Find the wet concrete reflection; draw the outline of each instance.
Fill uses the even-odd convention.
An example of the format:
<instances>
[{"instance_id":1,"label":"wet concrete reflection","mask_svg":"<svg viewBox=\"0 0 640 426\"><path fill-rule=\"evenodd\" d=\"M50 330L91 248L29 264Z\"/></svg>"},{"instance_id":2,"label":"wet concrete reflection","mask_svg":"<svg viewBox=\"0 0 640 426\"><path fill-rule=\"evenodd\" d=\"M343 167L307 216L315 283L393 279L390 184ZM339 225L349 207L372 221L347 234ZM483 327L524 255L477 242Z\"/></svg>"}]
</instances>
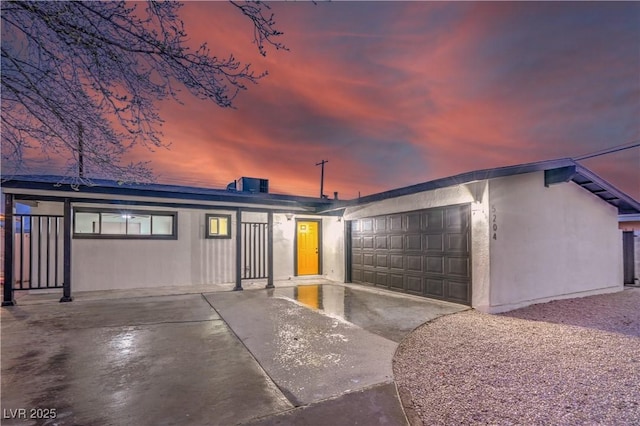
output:
<instances>
[{"instance_id":1,"label":"wet concrete reflection","mask_svg":"<svg viewBox=\"0 0 640 426\"><path fill-rule=\"evenodd\" d=\"M443 315L469 309L465 306L443 303L428 299L423 300L402 295L389 294L356 289L335 285L317 284L319 285L300 285L293 287L277 288L270 294L274 297L286 298L294 300L309 308L329 316L342 319L369 331L399 343L404 336L423 323Z\"/></svg>"}]
</instances>

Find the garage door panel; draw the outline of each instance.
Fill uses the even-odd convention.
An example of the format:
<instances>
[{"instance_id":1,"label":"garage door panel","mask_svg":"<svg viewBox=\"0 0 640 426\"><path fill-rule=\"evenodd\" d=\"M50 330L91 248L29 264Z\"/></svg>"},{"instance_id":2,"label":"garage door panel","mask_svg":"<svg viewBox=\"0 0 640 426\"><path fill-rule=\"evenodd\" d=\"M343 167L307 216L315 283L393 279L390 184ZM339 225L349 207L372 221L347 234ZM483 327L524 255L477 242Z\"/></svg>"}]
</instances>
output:
<instances>
[{"instance_id":1,"label":"garage door panel","mask_svg":"<svg viewBox=\"0 0 640 426\"><path fill-rule=\"evenodd\" d=\"M405 257L406 261L405 269L409 271L416 272L422 272L423 268L422 267L422 256L410 255L409 255Z\"/></svg>"},{"instance_id":2,"label":"garage door panel","mask_svg":"<svg viewBox=\"0 0 640 426\"><path fill-rule=\"evenodd\" d=\"M425 256L425 272L429 273L442 274L444 273L444 256Z\"/></svg>"},{"instance_id":3,"label":"garage door panel","mask_svg":"<svg viewBox=\"0 0 640 426\"><path fill-rule=\"evenodd\" d=\"M444 291L444 279L426 278L425 281L425 295L440 298L444 297L445 292Z\"/></svg>"},{"instance_id":4,"label":"garage door panel","mask_svg":"<svg viewBox=\"0 0 640 426\"><path fill-rule=\"evenodd\" d=\"M445 210L446 226L447 229L461 229L463 226L463 220L460 214L459 209L455 208L449 208Z\"/></svg>"},{"instance_id":5,"label":"garage door panel","mask_svg":"<svg viewBox=\"0 0 640 426\"><path fill-rule=\"evenodd\" d=\"M455 258L449 257L446 260L447 269L446 267L446 274L465 277L469 277L469 262L468 258Z\"/></svg>"},{"instance_id":6,"label":"garage door panel","mask_svg":"<svg viewBox=\"0 0 640 426\"><path fill-rule=\"evenodd\" d=\"M404 242L403 244L404 239L402 235L391 235L389 238L389 248L393 250L403 250L404 248Z\"/></svg>"},{"instance_id":7,"label":"garage door panel","mask_svg":"<svg viewBox=\"0 0 640 426\"><path fill-rule=\"evenodd\" d=\"M464 230L468 228L469 222L469 205L463 205L461 206L455 206L447 208L445 216L446 220L447 229L459 229Z\"/></svg>"},{"instance_id":8,"label":"garage door panel","mask_svg":"<svg viewBox=\"0 0 640 426\"><path fill-rule=\"evenodd\" d=\"M406 226L406 230L410 232L415 231L420 231L421 229L421 214L419 213L412 213L410 214L406 214L405 217Z\"/></svg>"},{"instance_id":9,"label":"garage door panel","mask_svg":"<svg viewBox=\"0 0 640 426\"><path fill-rule=\"evenodd\" d=\"M438 231L444 229L444 215L442 210L438 210L434 209L435 210L426 211L423 215L423 221L425 225L425 230L434 231Z\"/></svg>"},{"instance_id":10,"label":"garage door panel","mask_svg":"<svg viewBox=\"0 0 640 426\"><path fill-rule=\"evenodd\" d=\"M388 217L389 227L389 231L402 231L402 216L400 215L392 215Z\"/></svg>"},{"instance_id":11,"label":"garage door panel","mask_svg":"<svg viewBox=\"0 0 640 426\"><path fill-rule=\"evenodd\" d=\"M393 268L400 269L404 269L404 257L401 255L390 254L390 267Z\"/></svg>"},{"instance_id":12,"label":"garage door panel","mask_svg":"<svg viewBox=\"0 0 640 426\"><path fill-rule=\"evenodd\" d=\"M376 272L375 275L375 284L381 286L387 286L387 280L388 274L386 273L380 272Z\"/></svg>"},{"instance_id":13,"label":"garage door panel","mask_svg":"<svg viewBox=\"0 0 640 426\"><path fill-rule=\"evenodd\" d=\"M422 235L420 234L410 234L405 236L405 244L406 250L422 251Z\"/></svg>"},{"instance_id":14,"label":"garage door panel","mask_svg":"<svg viewBox=\"0 0 640 426\"><path fill-rule=\"evenodd\" d=\"M353 249L358 249L362 248L362 238L360 237L354 237L352 241L352 245Z\"/></svg>"},{"instance_id":15,"label":"garage door panel","mask_svg":"<svg viewBox=\"0 0 640 426\"><path fill-rule=\"evenodd\" d=\"M352 227L352 262L353 266L352 279L356 282L361 282L405 292L460 303L470 304L471 287L470 236L470 209L468 205L438 208L360 219L360 225Z\"/></svg>"},{"instance_id":16,"label":"garage door panel","mask_svg":"<svg viewBox=\"0 0 640 426\"><path fill-rule=\"evenodd\" d=\"M406 277L406 289L409 291L416 293L422 293L422 277L420 276L408 275Z\"/></svg>"},{"instance_id":17,"label":"garage door panel","mask_svg":"<svg viewBox=\"0 0 640 426\"><path fill-rule=\"evenodd\" d=\"M362 264L365 266L375 266L374 263L374 257L373 253L363 253L363 254L362 258L363 262Z\"/></svg>"},{"instance_id":18,"label":"garage door panel","mask_svg":"<svg viewBox=\"0 0 640 426\"><path fill-rule=\"evenodd\" d=\"M425 241L424 248L426 251L435 251L440 252L444 250L444 242L443 244L444 239L442 234L434 234L432 235L428 234L423 236Z\"/></svg>"},{"instance_id":19,"label":"garage door panel","mask_svg":"<svg viewBox=\"0 0 640 426\"><path fill-rule=\"evenodd\" d=\"M467 303L469 290L469 284L466 282L449 280L447 283L446 288L447 291L445 295L446 299L463 303Z\"/></svg>"},{"instance_id":20,"label":"garage door panel","mask_svg":"<svg viewBox=\"0 0 640 426\"><path fill-rule=\"evenodd\" d=\"M404 275L391 273L388 278L388 282L390 286L391 287L397 289L403 289L404 287Z\"/></svg>"},{"instance_id":21,"label":"garage door panel","mask_svg":"<svg viewBox=\"0 0 640 426\"><path fill-rule=\"evenodd\" d=\"M375 239L375 248L378 249L387 249L387 239L386 235L381 235L383 236L376 236Z\"/></svg>"},{"instance_id":22,"label":"garage door panel","mask_svg":"<svg viewBox=\"0 0 640 426\"><path fill-rule=\"evenodd\" d=\"M447 251L454 251L467 253L469 250L468 233L448 233L445 238L447 243L446 248Z\"/></svg>"}]
</instances>

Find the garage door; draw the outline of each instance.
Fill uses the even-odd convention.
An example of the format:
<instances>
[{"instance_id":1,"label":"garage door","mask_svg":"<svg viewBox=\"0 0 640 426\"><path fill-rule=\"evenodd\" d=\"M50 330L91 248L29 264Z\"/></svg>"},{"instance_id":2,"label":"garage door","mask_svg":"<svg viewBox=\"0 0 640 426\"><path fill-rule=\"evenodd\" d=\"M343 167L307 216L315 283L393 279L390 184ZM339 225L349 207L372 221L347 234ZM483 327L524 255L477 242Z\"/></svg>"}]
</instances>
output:
<instances>
[{"instance_id":1,"label":"garage door","mask_svg":"<svg viewBox=\"0 0 640 426\"><path fill-rule=\"evenodd\" d=\"M470 224L470 206L466 204L359 219L352 221L352 282L357 283L370 284L388 289L469 305L471 301Z\"/></svg>"}]
</instances>

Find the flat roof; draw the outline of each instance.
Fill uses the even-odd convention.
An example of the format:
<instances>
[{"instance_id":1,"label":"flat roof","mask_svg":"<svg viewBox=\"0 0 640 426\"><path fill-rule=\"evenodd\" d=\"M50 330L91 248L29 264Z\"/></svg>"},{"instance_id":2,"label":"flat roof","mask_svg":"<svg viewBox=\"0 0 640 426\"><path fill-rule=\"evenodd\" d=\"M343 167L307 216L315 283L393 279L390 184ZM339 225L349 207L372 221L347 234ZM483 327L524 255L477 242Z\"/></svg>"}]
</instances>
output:
<instances>
[{"instance_id":1,"label":"flat roof","mask_svg":"<svg viewBox=\"0 0 640 426\"><path fill-rule=\"evenodd\" d=\"M202 202L222 202L266 205L285 208L304 208L312 212L333 213L348 207L416 193L478 181L541 171L545 171L545 184L550 185L562 182L573 182L594 195L617 208L620 215L640 214L640 203L618 189L585 167L568 158L564 158L510 166L477 170L365 196L350 200L336 200L276 194L242 192L230 190L160 184L124 184L111 180L91 179L93 185L72 185L69 177L57 176L25 175L8 178L2 183L3 188L64 192L65 196L88 202L96 202L95 195L100 194L148 198L159 198L183 202L193 201L195 205ZM93 194L94 197L83 200L83 194Z\"/></svg>"}]
</instances>

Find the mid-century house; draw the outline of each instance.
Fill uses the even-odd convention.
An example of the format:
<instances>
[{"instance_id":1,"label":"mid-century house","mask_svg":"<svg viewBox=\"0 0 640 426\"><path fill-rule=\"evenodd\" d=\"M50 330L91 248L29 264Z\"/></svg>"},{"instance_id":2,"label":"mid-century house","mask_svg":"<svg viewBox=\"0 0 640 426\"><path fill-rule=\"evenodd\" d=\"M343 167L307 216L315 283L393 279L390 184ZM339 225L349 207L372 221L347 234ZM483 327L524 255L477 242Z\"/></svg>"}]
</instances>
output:
<instances>
[{"instance_id":1,"label":"mid-century house","mask_svg":"<svg viewBox=\"0 0 640 426\"><path fill-rule=\"evenodd\" d=\"M623 247L617 216L640 213L640 204L570 158L476 171L350 200L303 197L269 194L267 180L242 178L225 190L163 185L120 185L115 182L95 180L92 186L73 187L60 183L61 177L19 176L3 182L6 218L5 241L5 280L4 305L14 303L13 290L61 287L64 300L71 300L71 291L99 290L234 283L238 291L245 280L264 279L268 286L291 277L306 276L377 287L467 305L486 312L500 312L547 300L619 291L623 288ZM30 206L28 214L11 213L24 204Z\"/></svg>"}]
</instances>

